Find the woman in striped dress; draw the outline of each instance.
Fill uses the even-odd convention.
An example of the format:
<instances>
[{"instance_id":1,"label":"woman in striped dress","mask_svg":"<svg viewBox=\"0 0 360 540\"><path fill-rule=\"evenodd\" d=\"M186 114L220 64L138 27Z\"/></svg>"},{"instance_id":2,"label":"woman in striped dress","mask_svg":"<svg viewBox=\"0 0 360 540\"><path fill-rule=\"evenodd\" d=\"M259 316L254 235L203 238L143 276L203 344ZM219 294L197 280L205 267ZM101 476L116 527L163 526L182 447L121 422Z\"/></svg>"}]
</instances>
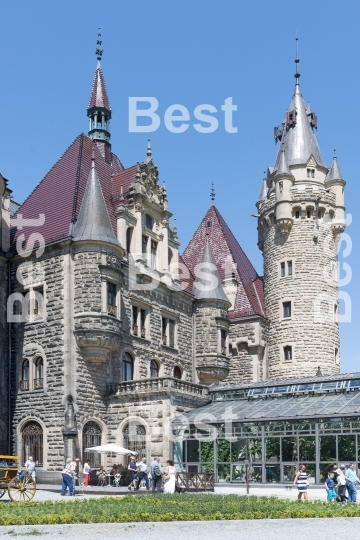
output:
<instances>
[{"instance_id":1,"label":"woman in striped dress","mask_svg":"<svg viewBox=\"0 0 360 540\"><path fill-rule=\"evenodd\" d=\"M304 464L300 464L299 469L299 470L296 474L294 481L294 486L298 486L298 500L301 500L302 496L303 493L304 495L305 500L308 500L308 496L307 489L309 484L308 481L308 476L306 472L306 467Z\"/></svg>"}]
</instances>

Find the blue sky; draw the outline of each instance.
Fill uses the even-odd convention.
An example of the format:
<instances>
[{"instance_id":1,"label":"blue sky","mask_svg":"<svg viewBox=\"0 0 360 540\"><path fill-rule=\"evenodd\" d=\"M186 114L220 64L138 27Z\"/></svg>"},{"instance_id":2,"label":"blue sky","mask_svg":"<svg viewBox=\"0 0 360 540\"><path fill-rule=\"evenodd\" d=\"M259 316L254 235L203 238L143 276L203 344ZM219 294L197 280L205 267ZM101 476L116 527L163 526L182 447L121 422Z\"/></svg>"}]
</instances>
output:
<instances>
[{"instance_id":1,"label":"blue sky","mask_svg":"<svg viewBox=\"0 0 360 540\"><path fill-rule=\"evenodd\" d=\"M158 165L161 180L166 180L170 208L177 220L182 251L210 204L211 182L215 184L217 206L260 275L262 271L262 256L257 247L256 221L252 216L260 190L264 170L274 163L277 150L273 138L273 127L280 123L292 96L294 80L295 33L299 35L301 86L304 97L318 116L317 136L324 160L329 166L335 147L343 176L347 180L345 205L354 218L347 231L352 240L352 252L346 259L352 270L352 280L344 289L352 298L352 322L341 325L341 353L342 371L360 371L360 358L356 337L360 314L359 275L360 263L359 246L360 228L356 204L360 199L358 178L360 109L358 105L360 80L358 23L360 16L360 2L353 0L252 1L208 0L173 2L158 0L106 1L22 1L2 2L2 31L0 35L2 62L0 90L3 126L0 132L0 171L10 182L14 198L21 203L79 133L88 129L86 110L96 63L95 52L97 27L101 26L104 52L102 64L113 113L111 129L113 150L127 167L145 158L147 136L151 137L154 158ZM198 133L192 126L181 134L170 133L164 125L163 116L167 107L178 102L190 111L190 125L195 122L193 111L197 105L207 103L216 107L219 127L214 133ZM160 128L154 133L128 133L128 99L133 96L154 96L159 102ZM229 96L238 107L233 121L238 133L225 132L221 106Z\"/></svg>"}]
</instances>

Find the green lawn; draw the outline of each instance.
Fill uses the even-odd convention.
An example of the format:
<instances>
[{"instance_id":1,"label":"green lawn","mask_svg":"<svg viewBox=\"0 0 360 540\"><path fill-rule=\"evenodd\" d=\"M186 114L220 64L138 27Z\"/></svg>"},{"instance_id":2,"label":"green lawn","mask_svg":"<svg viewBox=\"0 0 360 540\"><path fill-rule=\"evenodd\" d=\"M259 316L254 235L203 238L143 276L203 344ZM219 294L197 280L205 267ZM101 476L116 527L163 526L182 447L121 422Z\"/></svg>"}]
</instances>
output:
<instances>
[{"instance_id":1,"label":"green lawn","mask_svg":"<svg viewBox=\"0 0 360 540\"><path fill-rule=\"evenodd\" d=\"M44 524L129 522L215 520L282 518L294 518L345 517L360 517L360 507L355 504L344 505L337 503L332 505L324 501L304 502L290 501L273 497L239 496L235 495L189 494L177 495L161 495L110 497L96 499L25 503L0 503L0 525L20 525L24 524L35 525Z\"/></svg>"}]
</instances>

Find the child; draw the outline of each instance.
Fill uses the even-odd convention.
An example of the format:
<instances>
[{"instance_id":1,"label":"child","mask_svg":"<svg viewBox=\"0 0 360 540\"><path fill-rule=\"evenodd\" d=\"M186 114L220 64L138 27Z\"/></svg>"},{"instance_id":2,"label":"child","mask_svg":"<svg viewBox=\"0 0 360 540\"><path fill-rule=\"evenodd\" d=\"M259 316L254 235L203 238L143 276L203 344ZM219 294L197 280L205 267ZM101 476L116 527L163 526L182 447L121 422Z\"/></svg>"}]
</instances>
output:
<instances>
[{"instance_id":1,"label":"child","mask_svg":"<svg viewBox=\"0 0 360 540\"><path fill-rule=\"evenodd\" d=\"M333 503L334 503L337 496L335 491L334 474L333 472L329 472L328 477L325 482L325 487L327 491L327 500Z\"/></svg>"}]
</instances>

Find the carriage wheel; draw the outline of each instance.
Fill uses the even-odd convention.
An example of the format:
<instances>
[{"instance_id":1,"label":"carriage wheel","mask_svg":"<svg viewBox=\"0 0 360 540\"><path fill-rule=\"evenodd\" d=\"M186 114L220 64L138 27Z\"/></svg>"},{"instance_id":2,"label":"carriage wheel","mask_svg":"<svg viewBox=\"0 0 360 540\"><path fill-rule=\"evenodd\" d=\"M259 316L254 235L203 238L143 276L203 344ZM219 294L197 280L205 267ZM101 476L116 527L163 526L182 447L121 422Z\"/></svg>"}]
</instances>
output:
<instances>
[{"instance_id":1,"label":"carriage wheel","mask_svg":"<svg viewBox=\"0 0 360 540\"><path fill-rule=\"evenodd\" d=\"M32 500L36 492L36 484L33 478L29 475L20 475L10 480L8 487L8 493L11 500L15 502L28 502Z\"/></svg>"}]
</instances>

